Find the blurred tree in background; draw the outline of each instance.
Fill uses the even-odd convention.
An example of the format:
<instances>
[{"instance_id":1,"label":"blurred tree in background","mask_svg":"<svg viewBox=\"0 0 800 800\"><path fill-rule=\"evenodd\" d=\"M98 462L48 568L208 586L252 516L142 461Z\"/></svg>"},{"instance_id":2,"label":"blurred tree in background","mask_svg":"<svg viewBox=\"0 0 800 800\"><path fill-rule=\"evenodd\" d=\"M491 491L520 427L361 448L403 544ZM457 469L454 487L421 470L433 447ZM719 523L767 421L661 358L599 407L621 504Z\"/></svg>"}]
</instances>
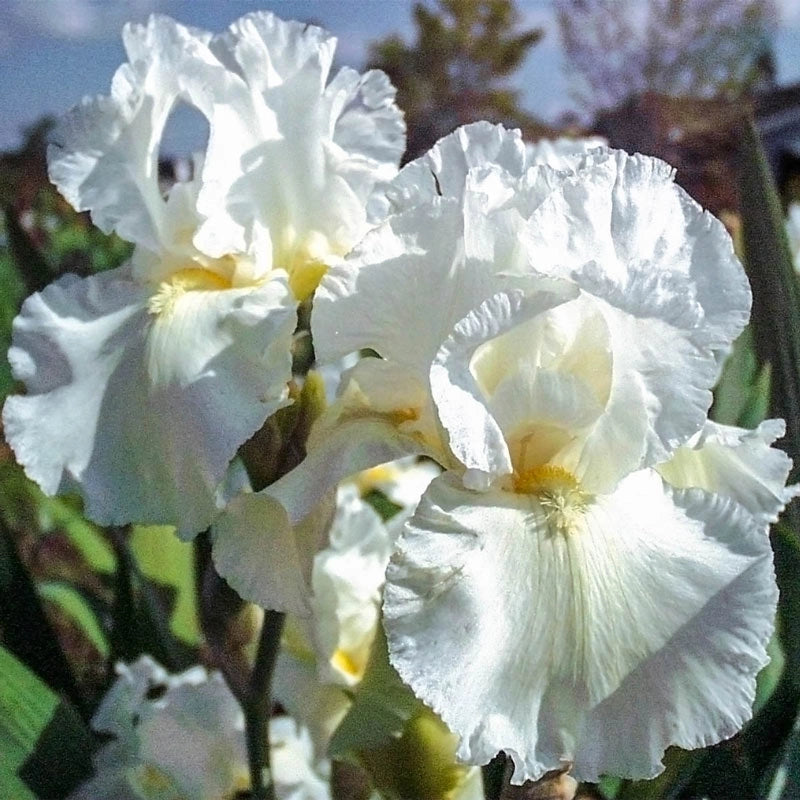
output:
<instances>
[{"instance_id":1,"label":"blurred tree in background","mask_svg":"<svg viewBox=\"0 0 800 800\"><path fill-rule=\"evenodd\" d=\"M653 0L645 4L637 0L555 0L562 43L567 63L577 79L574 97L590 110L614 107L633 96L648 92L679 96L734 98L774 82L774 67L769 40L776 13L773 0Z\"/></svg>"},{"instance_id":2,"label":"blurred tree in background","mask_svg":"<svg viewBox=\"0 0 800 800\"><path fill-rule=\"evenodd\" d=\"M512 0L438 0L435 11L418 2L413 11L416 28L416 42L407 45L397 34L374 44L370 47L369 66L384 70L398 89L397 102L404 109L408 128L408 147L404 160L410 160L422 154L440 138L460 125L483 119L525 129L541 129L540 134L550 132L533 117L520 109L517 91L508 87L508 78L520 67L529 51L543 37L542 29L519 29L520 18Z\"/></svg>"}]
</instances>

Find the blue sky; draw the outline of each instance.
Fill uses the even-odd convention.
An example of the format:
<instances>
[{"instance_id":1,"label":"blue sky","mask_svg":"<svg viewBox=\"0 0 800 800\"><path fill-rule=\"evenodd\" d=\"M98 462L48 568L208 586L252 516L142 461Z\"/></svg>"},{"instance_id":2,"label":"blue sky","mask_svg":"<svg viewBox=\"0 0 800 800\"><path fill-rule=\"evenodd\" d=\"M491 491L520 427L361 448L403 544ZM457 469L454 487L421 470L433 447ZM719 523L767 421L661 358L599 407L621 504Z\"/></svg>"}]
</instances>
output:
<instances>
[{"instance_id":1,"label":"blue sky","mask_svg":"<svg viewBox=\"0 0 800 800\"><path fill-rule=\"evenodd\" d=\"M126 20L142 20L153 11L165 13L183 22L217 32L246 12L267 8L286 18L313 19L339 36L339 62L362 67L368 43L395 31L409 39L414 31L410 16L414 0L225 0L19 0L2 0L0 7L0 84L3 98L0 116L0 150L17 146L21 129L46 113L59 115L87 94L107 93L114 70L125 58L118 31ZM545 28L545 39L532 50L516 79L526 109L549 121L575 106L568 93L569 83L565 70L550 0L518 0L517 5L525 24ZM780 22L775 41L779 82L800 81L800 0L779 0ZM165 148L179 153L197 146L188 132L191 126L177 122L170 125Z\"/></svg>"}]
</instances>

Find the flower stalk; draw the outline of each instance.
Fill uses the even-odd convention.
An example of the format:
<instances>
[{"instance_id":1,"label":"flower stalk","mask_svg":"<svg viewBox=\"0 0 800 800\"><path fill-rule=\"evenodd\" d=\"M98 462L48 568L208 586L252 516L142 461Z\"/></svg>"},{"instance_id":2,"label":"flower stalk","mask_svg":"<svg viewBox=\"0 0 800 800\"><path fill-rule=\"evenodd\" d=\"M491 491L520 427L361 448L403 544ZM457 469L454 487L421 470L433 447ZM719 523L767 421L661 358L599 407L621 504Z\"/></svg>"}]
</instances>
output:
<instances>
[{"instance_id":1,"label":"flower stalk","mask_svg":"<svg viewBox=\"0 0 800 800\"><path fill-rule=\"evenodd\" d=\"M256 658L249 683L247 698L243 704L249 765L251 777L251 795L254 800L275 800L274 782L270 762L269 721L272 703L272 680L286 614L277 611L266 610L260 636Z\"/></svg>"}]
</instances>

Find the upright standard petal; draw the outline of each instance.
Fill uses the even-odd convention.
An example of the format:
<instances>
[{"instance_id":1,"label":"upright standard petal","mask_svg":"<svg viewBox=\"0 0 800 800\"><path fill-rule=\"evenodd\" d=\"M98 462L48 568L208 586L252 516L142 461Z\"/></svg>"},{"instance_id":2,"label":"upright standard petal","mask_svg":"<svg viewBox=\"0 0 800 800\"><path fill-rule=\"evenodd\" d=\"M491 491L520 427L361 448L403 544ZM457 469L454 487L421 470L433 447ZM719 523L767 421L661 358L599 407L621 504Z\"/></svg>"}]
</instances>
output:
<instances>
[{"instance_id":1,"label":"upright standard petal","mask_svg":"<svg viewBox=\"0 0 800 800\"><path fill-rule=\"evenodd\" d=\"M282 21L265 11L246 15L210 44L219 59L240 76L248 90L243 110L234 117L224 106L215 110L221 121L211 132L198 206L207 219L195 237L196 245L214 257L243 248L256 235L271 253L272 267L286 269L296 296L301 300L310 295L328 265L348 252L367 228L367 205L376 186L394 176L405 145L405 125L394 100L395 90L383 74L372 70L363 76L346 67L327 83L336 40L317 27Z\"/></svg>"},{"instance_id":2,"label":"upright standard petal","mask_svg":"<svg viewBox=\"0 0 800 800\"><path fill-rule=\"evenodd\" d=\"M503 432L487 407L479 385L470 369L473 356L482 344L574 297L568 284L560 292L542 291L527 296L520 292L497 294L488 299L455 325L454 330L441 346L433 361L430 374L431 393L442 425L447 433L450 449L466 470L464 482L471 489L486 489L497 478L512 473L513 465Z\"/></svg>"},{"instance_id":3,"label":"upright standard petal","mask_svg":"<svg viewBox=\"0 0 800 800\"><path fill-rule=\"evenodd\" d=\"M533 165L545 165L560 170L573 171L580 161L583 155L607 147L608 143L604 138L597 136L576 138L560 137L556 139L542 139L526 145L526 155L528 162Z\"/></svg>"},{"instance_id":4,"label":"upright standard petal","mask_svg":"<svg viewBox=\"0 0 800 800\"><path fill-rule=\"evenodd\" d=\"M257 290L217 292L188 291L178 295L169 309L153 314L148 291L131 282L127 268L84 279L68 275L27 300L14 325L13 345L9 355L15 377L27 383L28 395L8 398L3 413L6 435L26 473L48 493L78 491L84 496L87 516L106 525L134 521L176 524L182 534L192 534L208 526L215 511L214 493L239 445L261 425L265 417L284 404L290 371L289 345L295 322L294 306L284 282L273 280Z\"/></svg>"},{"instance_id":5,"label":"upright standard petal","mask_svg":"<svg viewBox=\"0 0 800 800\"><path fill-rule=\"evenodd\" d=\"M565 507L546 497L505 492L470 493L446 475L434 481L403 534L388 569L384 611L392 663L406 682L461 738L459 757L470 763L485 763L503 749L515 762L514 783L536 778L566 761L575 761L575 777L594 781L604 770L636 778L654 775L665 748L676 741L665 722L688 698L678 743L694 747L727 737L749 717L757 671L764 665L776 599L769 544L762 528L737 504L699 492L672 496L654 471L642 471L624 479L611 496L571 497ZM698 686L658 694L660 705L643 696L603 730L592 730L598 741L626 741L625 753L610 765L592 751L599 747L607 759L609 748L594 744L587 731L609 706L624 702L626 686L667 682L674 688L696 679L697 660L710 638L719 643L703 660L706 686L717 680L718 689L704 700ZM721 615L717 599L722 592L730 598L744 585L754 588ZM638 725L648 736L630 741L624 731ZM735 620L747 606L751 617L745 629ZM666 659L674 668L667 675L657 672ZM693 627L704 631L705 639L686 635Z\"/></svg>"},{"instance_id":6,"label":"upright standard petal","mask_svg":"<svg viewBox=\"0 0 800 800\"><path fill-rule=\"evenodd\" d=\"M472 168L495 164L512 176L519 177L524 173L527 165L525 147L519 130L507 130L503 126L481 121L460 128L439 140L427 153L404 166L385 191L383 211L384 215L396 214L439 196L460 199L463 195L468 175Z\"/></svg>"},{"instance_id":7,"label":"upright standard petal","mask_svg":"<svg viewBox=\"0 0 800 800\"><path fill-rule=\"evenodd\" d=\"M697 432L705 419L723 356L748 320L751 298L745 274L733 251L731 240L721 223L705 211L674 183L673 169L659 160L614 150L587 156L585 166L569 177L536 208L527 222L525 249L538 271L559 276L569 274L582 290L600 300L616 347L615 371L628 380L639 381L644 389L649 421L644 465L652 465L667 458L671 452Z\"/></svg>"},{"instance_id":8,"label":"upright standard petal","mask_svg":"<svg viewBox=\"0 0 800 800\"><path fill-rule=\"evenodd\" d=\"M497 279L492 264L464 259L464 220L461 204L447 198L436 198L429 205L419 206L393 217L366 235L343 264L333 267L320 285L316 295L312 329L318 358L323 362L333 360L358 349L372 348L385 358L408 369L425 381L436 352L455 324L484 300L504 287Z\"/></svg>"},{"instance_id":9,"label":"upright standard petal","mask_svg":"<svg viewBox=\"0 0 800 800\"><path fill-rule=\"evenodd\" d=\"M187 28L166 17L153 15L146 25L127 25L123 34L130 61L119 68L113 79L110 97L87 98L64 118L54 133L54 142L48 150L49 173L52 181L76 210L89 210L96 225L107 233L114 231L123 238L154 252L164 250L163 203L157 180L159 146L163 129L169 115L179 98L197 106L204 113L210 113L213 92L226 91L232 78L207 47L209 36Z\"/></svg>"}]
</instances>

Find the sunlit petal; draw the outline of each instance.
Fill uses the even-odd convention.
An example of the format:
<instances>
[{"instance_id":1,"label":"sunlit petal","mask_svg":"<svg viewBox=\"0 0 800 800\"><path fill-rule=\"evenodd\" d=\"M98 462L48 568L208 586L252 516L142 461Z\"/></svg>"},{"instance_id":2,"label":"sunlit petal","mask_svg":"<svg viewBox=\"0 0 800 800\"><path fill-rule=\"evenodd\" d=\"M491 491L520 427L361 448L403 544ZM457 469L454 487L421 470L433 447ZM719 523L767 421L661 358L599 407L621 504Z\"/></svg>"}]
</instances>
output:
<instances>
[{"instance_id":1,"label":"sunlit petal","mask_svg":"<svg viewBox=\"0 0 800 800\"><path fill-rule=\"evenodd\" d=\"M613 771L594 755L586 727L606 706L624 702L626 685L663 680L674 688L692 681L701 659L709 681L719 679L719 690L702 701L699 687L641 698L613 720L617 726L593 731L595 740L626 741L624 775L647 777L660 769L658 760L673 739L665 721L689 694L698 704L683 725L677 742L691 747L728 737L749 714L756 674L766 660L765 646L771 632L776 596L774 583L764 579L771 569L771 553L765 532L737 505L699 492L671 497L656 473L645 470L622 481L613 495L585 498L567 519L555 520L552 509L532 496L505 492L471 493L459 487L452 476L435 479L403 534L388 570L384 609L392 662L402 677L461 737L459 756L470 763L485 763L502 749L515 761L514 782L534 779L566 760L576 760L575 777L595 780L599 772ZM757 588L720 616L716 597L761 580ZM750 610L745 629L735 618L746 604ZM629 726L649 732L646 738L627 738ZM686 630L703 628L704 638L688 637ZM668 660L673 671L662 674L657 670ZM702 651L714 636L718 645Z\"/></svg>"},{"instance_id":2,"label":"sunlit petal","mask_svg":"<svg viewBox=\"0 0 800 800\"><path fill-rule=\"evenodd\" d=\"M792 462L783 450L769 446L786 433L783 420L767 420L754 430L746 430L707 421L702 431L686 445L679 448L668 462L658 465L657 470L668 483L678 488L698 488L733 499L755 517L764 522L775 522L782 508L800 492L799 486L785 487Z\"/></svg>"},{"instance_id":3,"label":"sunlit petal","mask_svg":"<svg viewBox=\"0 0 800 800\"><path fill-rule=\"evenodd\" d=\"M48 494L76 490L84 496L88 516L106 525L133 521L173 524L189 535L208 526L215 511L214 493L237 449L285 401L290 369L289 344L296 317L285 282L274 279L258 290L188 291L174 295L170 307L153 314L150 293L131 281L125 268L85 279L67 276L27 300L14 326L14 343L9 356L15 376L26 383L28 395L8 398L3 413L6 435L22 465Z\"/></svg>"}]
</instances>

